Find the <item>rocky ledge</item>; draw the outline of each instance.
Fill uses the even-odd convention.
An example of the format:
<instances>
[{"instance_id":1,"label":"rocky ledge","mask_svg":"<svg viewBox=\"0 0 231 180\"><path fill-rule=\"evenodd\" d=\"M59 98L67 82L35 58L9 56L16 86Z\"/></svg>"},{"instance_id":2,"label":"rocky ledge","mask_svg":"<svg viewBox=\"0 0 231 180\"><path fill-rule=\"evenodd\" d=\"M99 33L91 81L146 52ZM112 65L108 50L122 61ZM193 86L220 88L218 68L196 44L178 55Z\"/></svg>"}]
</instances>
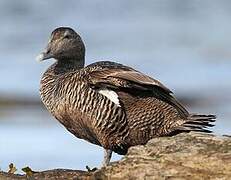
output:
<instances>
[{"instance_id":1,"label":"rocky ledge","mask_svg":"<svg viewBox=\"0 0 231 180\"><path fill-rule=\"evenodd\" d=\"M144 179L148 180L159 179L157 180L166 179L227 179L231 179L231 137L225 136L220 137L212 135L199 133L188 133L186 134L182 134L172 137L164 137L152 139L145 146L137 146L130 148L127 155L119 161L110 164L110 166L91 172L75 170L59 169L51 170L40 172L29 171L26 175L8 174L10 173L0 172L0 180L9 179L87 179L138 179L142 180Z\"/></svg>"}]
</instances>

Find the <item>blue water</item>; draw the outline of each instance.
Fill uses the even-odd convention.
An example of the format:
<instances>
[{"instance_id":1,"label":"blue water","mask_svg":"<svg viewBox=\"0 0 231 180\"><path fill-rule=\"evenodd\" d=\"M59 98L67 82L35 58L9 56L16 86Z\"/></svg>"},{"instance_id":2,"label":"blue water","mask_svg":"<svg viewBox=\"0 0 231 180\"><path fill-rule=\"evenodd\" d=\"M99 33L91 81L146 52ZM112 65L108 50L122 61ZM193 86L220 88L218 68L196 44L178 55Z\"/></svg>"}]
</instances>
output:
<instances>
[{"instance_id":1,"label":"blue water","mask_svg":"<svg viewBox=\"0 0 231 180\"><path fill-rule=\"evenodd\" d=\"M53 60L42 63L35 62L36 55L45 47L50 31L59 26L71 26L80 33L87 47L86 61L87 65L97 60L111 60L127 64L160 80L178 96L195 97L200 97L201 101L194 106L187 107L193 112L206 113L214 113L218 115L217 125L214 129L216 134L231 134L231 122L229 118L231 114L231 97L230 93L231 87L231 38L230 34L231 30L231 4L229 0L217 1L209 0L199 1L195 0L187 1L180 0L132 1L119 0L115 1L90 0L68 1L55 0L51 1L36 1L24 0L20 1L2 0L0 4L0 20L1 24L0 33L0 97L15 97L19 96L25 99L34 98L39 99L39 82L42 74ZM65 168L84 169L85 165L94 166L99 166L103 156L102 149L78 139L69 133L45 111L38 106L26 107L0 108L0 168L6 170L9 163L14 162L19 169L28 165L35 170L41 170L61 167ZM115 159L121 158L116 155Z\"/></svg>"}]
</instances>

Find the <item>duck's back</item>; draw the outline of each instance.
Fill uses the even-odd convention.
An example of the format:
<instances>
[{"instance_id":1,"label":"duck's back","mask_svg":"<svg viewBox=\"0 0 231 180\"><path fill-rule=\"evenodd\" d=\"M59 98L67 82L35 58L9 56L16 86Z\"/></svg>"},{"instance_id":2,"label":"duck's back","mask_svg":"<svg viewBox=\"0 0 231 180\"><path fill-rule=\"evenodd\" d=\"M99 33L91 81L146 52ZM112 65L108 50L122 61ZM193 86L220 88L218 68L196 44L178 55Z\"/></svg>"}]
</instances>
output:
<instances>
[{"instance_id":1,"label":"duck's back","mask_svg":"<svg viewBox=\"0 0 231 180\"><path fill-rule=\"evenodd\" d=\"M176 100L171 91L158 81L130 67L112 62L105 61L99 62L90 65L86 68L94 69L88 74L89 83L95 88L102 88L112 92L108 97L112 100L119 99L114 103L119 103L119 105L124 111L126 115L127 125L126 129L129 133L128 138L126 138L126 145L131 146L145 143L152 138L160 136L172 135L184 132L194 131L211 132L203 128L205 127L214 126L209 123L215 121L215 116L211 115L199 115L189 114L187 110Z\"/></svg>"},{"instance_id":2,"label":"duck's back","mask_svg":"<svg viewBox=\"0 0 231 180\"><path fill-rule=\"evenodd\" d=\"M104 88L113 92L115 92L115 96L118 96L120 107L125 111L127 123L128 126L127 131L129 131L129 136L126 143L129 146L140 144L144 144L153 137L167 135L174 131L174 128L182 124L186 120L189 115L185 108L172 96L170 95L171 91L169 90L159 82L127 66L112 62L105 61L92 64L85 68L94 70L90 73L89 84L93 84L95 88ZM115 97L108 97L113 99Z\"/></svg>"}]
</instances>

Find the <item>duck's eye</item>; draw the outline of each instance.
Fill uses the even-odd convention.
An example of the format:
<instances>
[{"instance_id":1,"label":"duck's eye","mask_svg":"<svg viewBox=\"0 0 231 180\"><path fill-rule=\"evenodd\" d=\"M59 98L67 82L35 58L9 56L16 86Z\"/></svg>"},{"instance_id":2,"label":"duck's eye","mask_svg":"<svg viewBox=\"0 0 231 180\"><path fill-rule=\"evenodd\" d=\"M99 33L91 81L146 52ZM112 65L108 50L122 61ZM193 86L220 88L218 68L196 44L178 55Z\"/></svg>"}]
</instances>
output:
<instances>
[{"instance_id":1,"label":"duck's eye","mask_svg":"<svg viewBox=\"0 0 231 180\"><path fill-rule=\"evenodd\" d=\"M67 34L63 37L66 39L70 39L72 37L68 34Z\"/></svg>"}]
</instances>

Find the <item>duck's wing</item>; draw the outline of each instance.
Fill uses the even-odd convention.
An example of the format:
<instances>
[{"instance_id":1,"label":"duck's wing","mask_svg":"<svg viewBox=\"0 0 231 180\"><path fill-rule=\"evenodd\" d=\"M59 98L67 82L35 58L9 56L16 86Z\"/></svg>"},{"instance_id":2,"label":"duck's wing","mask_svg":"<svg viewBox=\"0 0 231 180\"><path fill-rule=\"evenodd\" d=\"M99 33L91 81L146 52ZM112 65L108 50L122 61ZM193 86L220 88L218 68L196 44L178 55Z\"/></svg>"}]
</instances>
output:
<instances>
[{"instance_id":1,"label":"duck's wing","mask_svg":"<svg viewBox=\"0 0 231 180\"><path fill-rule=\"evenodd\" d=\"M170 90L157 80L150 77L142 73L131 68L117 63L107 62L101 62L99 63L95 63L89 66L92 70L89 74L89 83L97 88L107 88L117 90L117 89L122 90L130 90L131 94L133 92L139 95L146 94L145 92L149 92L148 94L150 94L161 100L166 102L175 107L178 111L183 117L187 117L188 113L186 109L172 96L172 92Z\"/></svg>"}]
</instances>

